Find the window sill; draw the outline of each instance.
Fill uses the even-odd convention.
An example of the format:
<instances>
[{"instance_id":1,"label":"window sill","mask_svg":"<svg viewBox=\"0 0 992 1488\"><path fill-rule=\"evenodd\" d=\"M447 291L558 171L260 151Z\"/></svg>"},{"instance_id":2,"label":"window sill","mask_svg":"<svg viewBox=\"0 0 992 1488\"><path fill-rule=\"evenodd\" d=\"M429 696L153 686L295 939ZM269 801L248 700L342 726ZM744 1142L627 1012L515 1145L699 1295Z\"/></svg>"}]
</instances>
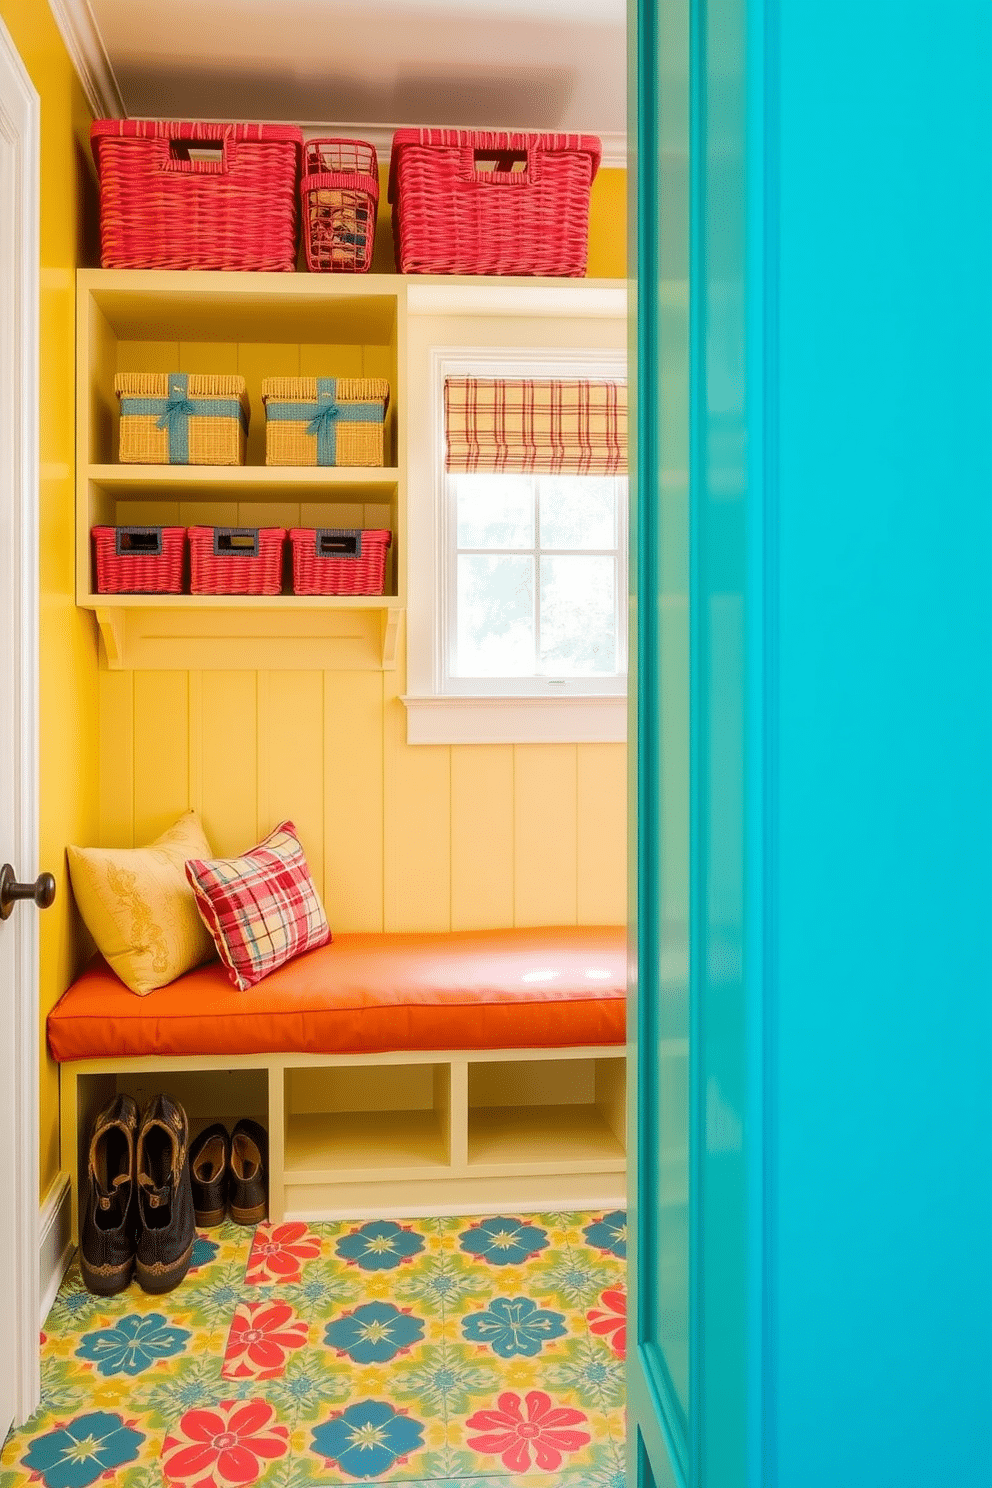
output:
<instances>
[{"instance_id":1,"label":"window sill","mask_svg":"<svg viewBox=\"0 0 992 1488\"><path fill-rule=\"evenodd\" d=\"M454 744L626 742L627 697L597 695L544 698L402 696L407 712L407 744Z\"/></svg>"}]
</instances>

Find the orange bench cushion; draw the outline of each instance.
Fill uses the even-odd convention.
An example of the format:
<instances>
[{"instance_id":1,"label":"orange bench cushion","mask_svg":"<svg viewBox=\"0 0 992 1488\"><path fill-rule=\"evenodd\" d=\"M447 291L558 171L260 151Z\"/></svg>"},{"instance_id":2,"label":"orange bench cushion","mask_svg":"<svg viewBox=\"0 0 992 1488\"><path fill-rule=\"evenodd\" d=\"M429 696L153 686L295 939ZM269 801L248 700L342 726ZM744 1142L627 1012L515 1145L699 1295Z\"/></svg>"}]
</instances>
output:
<instances>
[{"instance_id":1,"label":"orange bench cushion","mask_svg":"<svg viewBox=\"0 0 992 1488\"><path fill-rule=\"evenodd\" d=\"M246 991L235 990L219 962L207 964L144 996L134 996L102 962L92 965L65 993L48 1018L48 1042L57 1061L156 1055L308 1053L368 1053L406 1050L568 1047L622 1044L625 1040L626 931L621 927L544 927L440 933L341 934L331 943L297 958Z\"/></svg>"}]
</instances>

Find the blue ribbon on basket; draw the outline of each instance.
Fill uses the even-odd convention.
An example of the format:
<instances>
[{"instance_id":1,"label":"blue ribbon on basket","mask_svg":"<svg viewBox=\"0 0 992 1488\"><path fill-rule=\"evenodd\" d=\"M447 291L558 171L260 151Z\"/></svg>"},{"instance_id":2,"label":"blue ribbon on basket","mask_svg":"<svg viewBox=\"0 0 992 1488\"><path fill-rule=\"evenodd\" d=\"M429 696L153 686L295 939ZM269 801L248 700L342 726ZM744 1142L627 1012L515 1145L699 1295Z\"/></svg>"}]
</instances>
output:
<instances>
[{"instance_id":1,"label":"blue ribbon on basket","mask_svg":"<svg viewBox=\"0 0 992 1488\"><path fill-rule=\"evenodd\" d=\"M308 420L306 432L317 437L317 465L336 465L336 429L338 421L360 423L382 423L384 416L383 402L337 402L337 378L317 378L317 402L269 402L266 407L267 419L297 422Z\"/></svg>"},{"instance_id":2,"label":"blue ribbon on basket","mask_svg":"<svg viewBox=\"0 0 992 1488\"><path fill-rule=\"evenodd\" d=\"M121 399L121 416L156 416L156 427L168 430L168 449L169 463L189 464L189 420L190 416L238 418L247 434L247 421L239 399L211 398L190 398L188 394L189 374L175 373L169 375L168 398L148 398L126 397Z\"/></svg>"}]
</instances>

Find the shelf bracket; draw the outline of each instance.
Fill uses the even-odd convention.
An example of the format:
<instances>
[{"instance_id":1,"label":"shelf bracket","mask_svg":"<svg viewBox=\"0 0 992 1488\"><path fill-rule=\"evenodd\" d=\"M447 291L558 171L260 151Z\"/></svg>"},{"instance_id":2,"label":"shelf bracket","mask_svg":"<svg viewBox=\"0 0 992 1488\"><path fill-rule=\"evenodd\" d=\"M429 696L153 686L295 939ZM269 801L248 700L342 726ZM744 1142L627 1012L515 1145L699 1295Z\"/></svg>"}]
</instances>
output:
<instances>
[{"instance_id":1,"label":"shelf bracket","mask_svg":"<svg viewBox=\"0 0 992 1488\"><path fill-rule=\"evenodd\" d=\"M382 636L382 666L384 670L395 670L397 663L397 655L399 628L401 610L390 608L383 611Z\"/></svg>"},{"instance_id":2,"label":"shelf bracket","mask_svg":"<svg viewBox=\"0 0 992 1488\"><path fill-rule=\"evenodd\" d=\"M125 626L125 613L121 609L97 608L95 613L104 647L108 669L118 670L123 668L123 661Z\"/></svg>"}]
</instances>

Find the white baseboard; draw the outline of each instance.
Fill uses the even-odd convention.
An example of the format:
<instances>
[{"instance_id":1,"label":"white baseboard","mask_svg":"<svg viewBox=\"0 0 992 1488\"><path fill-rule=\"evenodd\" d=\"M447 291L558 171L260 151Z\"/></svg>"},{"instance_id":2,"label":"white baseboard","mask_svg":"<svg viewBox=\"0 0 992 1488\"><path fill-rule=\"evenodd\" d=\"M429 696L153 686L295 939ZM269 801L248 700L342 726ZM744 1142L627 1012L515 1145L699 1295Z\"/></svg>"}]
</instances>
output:
<instances>
[{"instance_id":1,"label":"white baseboard","mask_svg":"<svg viewBox=\"0 0 992 1488\"><path fill-rule=\"evenodd\" d=\"M39 1221L40 1267L40 1326L44 1329L44 1324L73 1255L71 1232L70 1179L68 1173L61 1172L53 1184L41 1206Z\"/></svg>"}]
</instances>

